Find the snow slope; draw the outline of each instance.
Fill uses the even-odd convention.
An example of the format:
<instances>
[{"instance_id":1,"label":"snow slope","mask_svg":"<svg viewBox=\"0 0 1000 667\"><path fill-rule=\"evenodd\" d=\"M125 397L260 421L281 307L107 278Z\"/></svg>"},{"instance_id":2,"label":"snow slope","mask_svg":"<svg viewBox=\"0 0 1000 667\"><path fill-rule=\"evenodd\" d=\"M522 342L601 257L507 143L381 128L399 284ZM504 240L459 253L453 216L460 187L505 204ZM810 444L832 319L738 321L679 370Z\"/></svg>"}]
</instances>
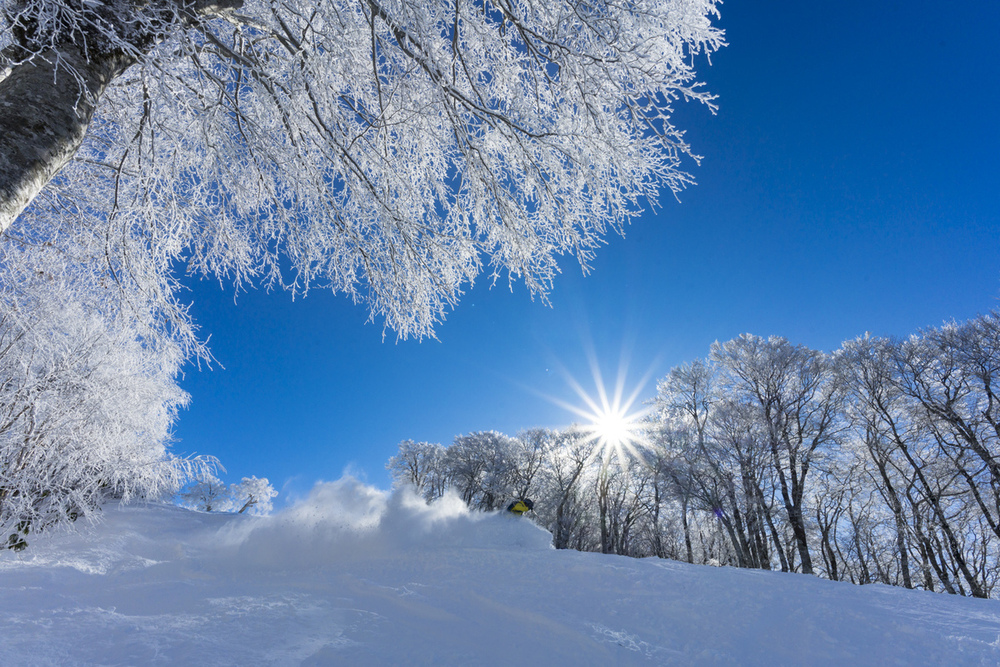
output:
<instances>
[{"instance_id":1,"label":"snow slope","mask_svg":"<svg viewBox=\"0 0 1000 667\"><path fill-rule=\"evenodd\" d=\"M0 665L474 665L592 665L625 664L692 665L1000 665L1000 603L878 586L860 587L799 575L696 566L655 559L640 560L550 549L548 534L525 519L499 514L471 514L453 497L429 507L404 492L389 494L348 479L317 486L308 499L273 517L203 514L168 506L108 507L100 525L70 534L36 537L26 553L0 552Z\"/></svg>"}]
</instances>

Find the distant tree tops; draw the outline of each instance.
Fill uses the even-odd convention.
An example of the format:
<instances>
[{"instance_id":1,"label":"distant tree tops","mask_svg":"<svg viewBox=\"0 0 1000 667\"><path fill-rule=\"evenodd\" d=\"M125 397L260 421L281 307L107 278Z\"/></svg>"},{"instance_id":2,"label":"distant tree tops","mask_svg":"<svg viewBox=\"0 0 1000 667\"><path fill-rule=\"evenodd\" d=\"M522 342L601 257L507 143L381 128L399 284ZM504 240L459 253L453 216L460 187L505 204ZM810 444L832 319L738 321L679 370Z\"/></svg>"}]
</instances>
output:
<instances>
[{"instance_id":1,"label":"distant tree tops","mask_svg":"<svg viewBox=\"0 0 1000 667\"><path fill-rule=\"evenodd\" d=\"M452 488L470 507L497 511L514 497L533 497L535 519L552 532L555 547L744 567L808 573L856 583L881 583L977 597L994 596L1000 567L1000 314L993 312L962 324L947 324L901 340L866 335L847 342L834 353L822 353L777 337L744 336L712 346L708 357L675 368L659 382L639 456L622 459L606 456L583 429L525 431L514 437L485 431L457 437L451 446L404 441L387 465L397 483L412 485L430 502Z\"/></svg>"}]
</instances>

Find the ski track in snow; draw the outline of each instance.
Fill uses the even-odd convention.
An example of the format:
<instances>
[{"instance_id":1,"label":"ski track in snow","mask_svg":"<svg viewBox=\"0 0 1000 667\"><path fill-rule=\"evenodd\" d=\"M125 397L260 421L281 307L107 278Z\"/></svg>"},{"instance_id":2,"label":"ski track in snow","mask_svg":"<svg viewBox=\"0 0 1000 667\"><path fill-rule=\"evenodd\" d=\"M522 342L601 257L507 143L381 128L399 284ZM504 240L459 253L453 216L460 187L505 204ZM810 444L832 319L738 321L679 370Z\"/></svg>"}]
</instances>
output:
<instances>
[{"instance_id":1,"label":"ski track in snow","mask_svg":"<svg viewBox=\"0 0 1000 667\"><path fill-rule=\"evenodd\" d=\"M882 586L859 587L801 575L697 566L655 559L642 560L550 549L549 535L523 518L468 513L454 497L428 507L404 492L387 494L348 479L318 486L307 500L272 517L202 514L167 506L108 507L102 525L36 538L27 552L0 551L0 665L632 665L1000 665L1000 603Z\"/></svg>"}]
</instances>

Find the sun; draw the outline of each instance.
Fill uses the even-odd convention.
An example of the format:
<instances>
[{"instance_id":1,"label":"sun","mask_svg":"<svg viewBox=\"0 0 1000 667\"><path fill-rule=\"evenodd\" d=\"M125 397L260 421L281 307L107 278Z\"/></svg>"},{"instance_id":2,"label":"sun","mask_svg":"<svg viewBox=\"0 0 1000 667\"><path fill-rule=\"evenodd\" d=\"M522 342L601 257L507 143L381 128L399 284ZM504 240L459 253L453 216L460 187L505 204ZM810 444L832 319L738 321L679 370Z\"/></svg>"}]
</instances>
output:
<instances>
[{"instance_id":1,"label":"sun","mask_svg":"<svg viewBox=\"0 0 1000 667\"><path fill-rule=\"evenodd\" d=\"M643 379L630 393L626 394L626 368L624 364L619 367L618 377L612 392L607 388L595 358L591 357L591 369L597 396L588 392L570 375L566 373L567 381L584 405L576 405L557 399L549 399L573 413L584 421L578 426L596 446L596 452L606 464L616 455L622 462L628 457L639 457L641 449L648 444L644 419L651 409L644 406L634 407L641 392L651 374L651 369Z\"/></svg>"},{"instance_id":2,"label":"sun","mask_svg":"<svg viewBox=\"0 0 1000 667\"><path fill-rule=\"evenodd\" d=\"M645 410L630 413L631 404L621 405L611 404L592 412L584 411L577 412L590 420L581 427L595 443L603 461L608 462L612 456L617 456L619 460L624 460L627 456L638 457L640 447L645 445L647 440L642 418L645 414Z\"/></svg>"},{"instance_id":3,"label":"sun","mask_svg":"<svg viewBox=\"0 0 1000 667\"><path fill-rule=\"evenodd\" d=\"M597 415L590 426L597 437L605 444L611 446L620 446L634 439L635 425L630 417L620 410L612 410L601 414Z\"/></svg>"},{"instance_id":4,"label":"sun","mask_svg":"<svg viewBox=\"0 0 1000 667\"><path fill-rule=\"evenodd\" d=\"M630 423L624 415L616 413L603 414L593 424L596 433L603 439L609 442L615 443L624 441L629 439Z\"/></svg>"}]
</instances>

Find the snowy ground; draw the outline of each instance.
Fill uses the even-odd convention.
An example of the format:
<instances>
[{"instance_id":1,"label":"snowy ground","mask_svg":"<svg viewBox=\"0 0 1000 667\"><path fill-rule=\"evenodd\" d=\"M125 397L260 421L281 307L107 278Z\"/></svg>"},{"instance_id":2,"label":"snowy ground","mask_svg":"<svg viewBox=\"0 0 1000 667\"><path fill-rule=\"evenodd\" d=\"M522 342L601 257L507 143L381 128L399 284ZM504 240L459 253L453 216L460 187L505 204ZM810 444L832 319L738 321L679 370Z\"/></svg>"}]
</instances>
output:
<instances>
[{"instance_id":1,"label":"snowy ground","mask_svg":"<svg viewBox=\"0 0 1000 667\"><path fill-rule=\"evenodd\" d=\"M349 479L318 486L307 500L275 516L262 518L198 513L167 506L110 507L101 525L74 533L35 538L26 553L0 552L0 665L404 665L607 665L612 664L709 665L1000 665L1000 603L877 586L858 587L809 577L551 550L548 535L523 518L470 514L454 499L429 508L404 494L386 494Z\"/></svg>"}]
</instances>

